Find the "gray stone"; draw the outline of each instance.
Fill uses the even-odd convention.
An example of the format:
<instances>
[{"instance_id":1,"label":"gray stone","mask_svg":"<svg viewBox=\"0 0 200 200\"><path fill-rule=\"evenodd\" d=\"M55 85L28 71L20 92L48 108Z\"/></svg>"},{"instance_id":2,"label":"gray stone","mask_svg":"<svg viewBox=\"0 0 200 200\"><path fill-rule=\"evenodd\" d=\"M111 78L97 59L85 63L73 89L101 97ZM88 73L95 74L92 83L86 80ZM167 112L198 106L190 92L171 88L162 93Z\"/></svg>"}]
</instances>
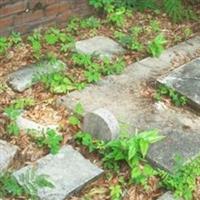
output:
<instances>
[{"instance_id":1,"label":"gray stone","mask_svg":"<svg viewBox=\"0 0 200 200\"><path fill-rule=\"evenodd\" d=\"M176 164L176 158L177 156L181 158L181 161L185 164L196 158L200 155L200 134L198 133L184 132L170 131L170 130L164 134L167 135L165 136L167 137L158 143L152 145L149 152L147 156L147 158L153 165L163 169L167 171L172 172L174 171L174 167Z\"/></svg>"},{"instance_id":2,"label":"gray stone","mask_svg":"<svg viewBox=\"0 0 200 200\"><path fill-rule=\"evenodd\" d=\"M158 79L158 82L176 90L178 92L187 97L190 101L193 106L195 106L195 108L200 109L200 58L197 59L192 61L178 68L171 72L166 76L162 77L163 78Z\"/></svg>"},{"instance_id":3,"label":"gray stone","mask_svg":"<svg viewBox=\"0 0 200 200\"><path fill-rule=\"evenodd\" d=\"M58 72L63 70L67 67L66 66L62 61L58 60L59 61L53 62L42 61L41 63L29 65L16 71L16 72L11 73L8 77L8 83L11 87L14 90L18 92L22 92L33 85L37 83L37 77L43 74L49 74L54 72Z\"/></svg>"},{"instance_id":4,"label":"gray stone","mask_svg":"<svg viewBox=\"0 0 200 200\"><path fill-rule=\"evenodd\" d=\"M167 137L162 141L155 144L151 151L148 153L152 163L154 163L159 167L171 170L173 165L171 155L173 154L179 153L184 156L186 161L190 158L194 158L200 149L198 149L199 144L200 116L197 115L189 110L183 110L183 109L169 106L163 107L165 109L157 109L151 99L144 96L142 92L146 90L146 85L147 81L156 81L161 75L166 74L169 70L173 69L172 61L176 58L177 53L186 54L188 53L188 43L185 42L177 46L167 50L160 57L167 59L164 62L157 58L147 58L128 66L125 70L123 74L110 76L106 77L95 85L91 85L83 90L81 91L75 91L58 99L57 104L66 106L69 109L73 110L78 102L81 102L84 108L86 113L101 108L108 109L115 116L119 123L119 124L124 123L128 126L131 134L135 134L136 130L140 131L152 129L158 129L161 134L165 134ZM190 45L190 55L196 55L196 51L200 48L200 37L197 37L188 41L192 44L195 40L195 46ZM190 136L197 144L197 146L191 145L191 141ZM176 135L180 135L183 139L182 143L178 140ZM168 144L173 134L175 135L170 146ZM187 145L185 148L180 145ZM170 150L171 146L173 146L172 150L176 152ZM176 132L170 131L172 130L176 130ZM161 152L160 158L159 156L159 152ZM187 132L194 135L189 135ZM177 149L175 148L177 144Z\"/></svg>"},{"instance_id":5,"label":"gray stone","mask_svg":"<svg viewBox=\"0 0 200 200\"><path fill-rule=\"evenodd\" d=\"M156 200L182 200L180 198L176 199L178 198L174 198L173 194L171 192L167 192L165 193L160 197Z\"/></svg>"},{"instance_id":6,"label":"gray stone","mask_svg":"<svg viewBox=\"0 0 200 200\"><path fill-rule=\"evenodd\" d=\"M94 138L107 141L110 140L118 138L120 130L120 128L118 122L115 117L110 111L106 109L101 108L91 112L87 113L84 117L83 124L83 130L86 132L90 133Z\"/></svg>"},{"instance_id":7,"label":"gray stone","mask_svg":"<svg viewBox=\"0 0 200 200\"><path fill-rule=\"evenodd\" d=\"M0 140L0 172L5 170L9 167L13 160L16 154L18 149L17 146L7 143L6 141Z\"/></svg>"},{"instance_id":8,"label":"gray stone","mask_svg":"<svg viewBox=\"0 0 200 200\"><path fill-rule=\"evenodd\" d=\"M23 184L20 179L20 176L26 173L33 168L38 175L44 174L48 176L48 180L54 184L54 188L39 188L38 195L39 199L44 200L63 200L68 197L74 192L82 188L86 184L96 178L104 172L101 169L92 164L90 161L85 159L80 153L76 151L70 146L66 145L60 150L58 154L54 155L50 154L44 157L37 161L34 165L30 165L21 169L13 174L17 179L20 184Z\"/></svg>"},{"instance_id":9,"label":"gray stone","mask_svg":"<svg viewBox=\"0 0 200 200\"><path fill-rule=\"evenodd\" d=\"M111 58L115 55L121 54L124 53L125 50L116 42L109 38L104 36L95 36L95 37L88 39L76 42L75 47L75 49L77 52L91 55L93 54L98 55L102 58L105 57Z\"/></svg>"},{"instance_id":10,"label":"gray stone","mask_svg":"<svg viewBox=\"0 0 200 200\"><path fill-rule=\"evenodd\" d=\"M16 122L18 126L21 130L25 130L30 131L28 130L32 131L30 130L37 131L39 135L39 133L44 133L49 129L58 130L59 128L59 126L57 125L52 125L54 124L50 125L51 124L45 125L41 124L33 121L27 118L23 117L23 114L22 114L18 116Z\"/></svg>"}]
</instances>

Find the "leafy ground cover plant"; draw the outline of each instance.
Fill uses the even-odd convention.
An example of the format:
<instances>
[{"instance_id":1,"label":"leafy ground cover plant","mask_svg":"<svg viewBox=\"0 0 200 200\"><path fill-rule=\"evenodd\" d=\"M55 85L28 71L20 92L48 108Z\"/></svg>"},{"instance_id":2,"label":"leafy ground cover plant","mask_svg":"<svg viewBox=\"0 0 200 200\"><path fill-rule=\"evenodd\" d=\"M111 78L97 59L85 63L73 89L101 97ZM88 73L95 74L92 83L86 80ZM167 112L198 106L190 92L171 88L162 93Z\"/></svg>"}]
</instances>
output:
<instances>
[{"instance_id":1,"label":"leafy ground cover plant","mask_svg":"<svg viewBox=\"0 0 200 200\"><path fill-rule=\"evenodd\" d=\"M0 36L0 54L5 54L8 49L9 48L15 45L17 45L22 42L22 39L20 33L16 32L12 32L9 36L10 37L6 37Z\"/></svg>"},{"instance_id":2,"label":"leafy ground cover plant","mask_svg":"<svg viewBox=\"0 0 200 200\"><path fill-rule=\"evenodd\" d=\"M122 194L122 189L120 185L119 184L111 186L110 186L109 190L110 188L110 192L111 200L121 200Z\"/></svg>"},{"instance_id":3,"label":"leafy ground cover plant","mask_svg":"<svg viewBox=\"0 0 200 200\"><path fill-rule=\"evenodd\" d=\"M67 28L66 29L69 33L76 34L77 34L77 32L80 26L80 19L77 17L72 17L67 24Z\"/></svg>"},{"instance_id":4,"label":"leafy ground cover plant","mask_svg":"<svg viewBox=\"0 0 200 200\"><path fill-rule=\"evenodd\" d=\"M32 47L34 55L35 58L38 59L41 57L41 47L42 49L41 40L42 36L40 32L38 31L33 31L35 32L31 35L29 35L27 39L30 43Z\"/></svg>"},{"instance_id":5,"label":"leafy ground cover plant","mask_svg":"<svg viewBox=\"0 0 200 200\"><path fill-rule=\"evenodd\" d=\"M8 39L9 40L10 46L12 46L20 44L22 42L22 38L20 33L18 32L12 32Z\"/></svg>"},{"instance_id":6,"label":"leafy ground cover plant","mask_svg":"<svg viewBox=\"0 0 200 200\"><path fill-rule=\"evenodd\" d=\"M122 32L116 31L115 34L114 33L116 39L125 47L131 50L136 51L141 51L143 49L143 45L139 42L138 37L140 33L141 35L142 31L140 28L141 27L135 27L131 29L131 33L127 34L126 34Z\"/></svg>"},{"instance_id":7,"label":"leafy ground cover plant","mask_svg":"<svg viewBox=\"0 0 200 200\"><path fill-rule=\"evenodd\" d=\"M129 167L131 175L130 181L135 183L140 184L147 186L147 182L150 177L156 174L156 171L149 165L145 162L145 158L147 154L150 145L164 138L158 134L158 132L154 130L151 131L146 131L135 135L130 138L122 138L108 142L101 141L97 140L93 140L90 134L80 132L75 136L75 140L81 144L88 147L89 151L95 151L99 152L102 157L102 160L106 168L118 171L121 163L125 162ZM144 165L141 168L141 162Z\"/></svg>"},{"instance_id":8,"label":"leafy ground cover plant","mask_svg":"<svg viewBox=\"0 0 200 200\"><path fill-rule=\"evenodd\" d=\"M75 86L73 82L66 76L62 73L56 72L54 73L43 75L40 76L39 79L44 85L46 88L50 90L50 92L57 94L66 93L75 89Z\"/></svg>"},{"instance_id":9,"label":"leafy ground cover plant","mask_svg":"<svg viewBox=\"0 0 200 200\"><path fill-rule=\"evenodd\" d=\"M109 14L109 7L112 7L112 13L117 13L118 9L131 9L135 10L144 11L145 9L158 10L162 10L168 14L172 19L175 22L179 22L184 20L185 19L192 19L197 18L195 14L185 3L187 1L179 0L166 0L162 1L150 0L146 1L128 0L117 0L119 1L111 0L107 1L101 0L89 0L89 3L93 6L98 9L102 9L103 8L105 12Z\"/></svg>"},{"instance_id":10,"label":"leafy ground cover plant","mask_svg":"<svg viewBox=\"0 0 200 200\"><path fill-rule=\"evenodd\" d=\"M168 97L170 98L172 103L177 106L183 106L187 104L188 102L188 101L187 97L184 96L180 94L173 89L165 86L164 85L160 85L156 91L155 98L155 99L159 101L162 100L163 97Z\"/></svg>"},{"instance_id":11,"label":"leafy ground cover plant","mask_svg":"<svg viewBox=\"0 0 200 200\"><path fill-rule=\"evenodd\" d=\"M0 198L6 198L12 196L12 198L18 198L23 196L24 197L29 198L33 200L38 200L38 198L37 194L39 189L42 188L52 188L55 186L48 180L48 176L44 175L36 175L35 171L33 170L28 170L26 174L19 176L20 184L18 182L15 177L10 174L12 173L1 173L0 176Z\"/></svg>"},{"instance_id":12,"label":"leafy ground cover plant","mask_svg":"<svg viewBox=\"0 0 200 200\"><path fill-rule=\"evenodd\" d=\"M96 29L100 28L101 24L101 21L97 18L93 16L90 17L85 19L84 19L80 21L80 27L84 29Z\"/></svg>"},{"instance_id":13,"label":"leafy ground cover plant","mask_svg":"<svg viewBox=\"0 0 200 200\"><path fill-rule=\"evenodd\" d=\"M4 93L4 91L5 93L7 89L7 85L4 83L0 82L0 94Z\"/></svg>"},{"instance_id":14,"label":"leafy ground cover plant","mask_svg":"<svg viewBox=\"0 0 200 200\"><path fill-rule=\"evenodd\" d=\"M85 54L80 53L76 53L72 55L72 59L73 63L77 66L85 69L85 77L88 83L94 83L98 81L101 77L101 75L107 75L116 74L120 74L123 70L125 66L125 63L123 59L121 58L117 58L116 60L112 60L108 58L105 58L101 61L99 60L97 55L93 56Z\"/></svg>"},{"instance_id":15,"label":"leafy ground cover plant","mask_svg":"<svg viewBox=\"0 0 200 200\"><path fill-rule=\"evenodd\" d=\"M63 141L63 137L62 136L57 134L55 130L51 129L49 129L44 133L42 134L44 135L35 138L35 140L39 147L47 147L50 151L50 153L54 154L54 155L58 153L60 149L61 143Z\"/></svg>"},{"instance_id":16,"label":"leafy ground cover plant","mask_svg":"<svg viewBox=\"0 0 200 200\"><path fill-rule=\"evenodd\" d=\"M80 125L80 122L82 121L80 121L83 115L84 111L84 109L81 103L77 103L79 104L76 104L73 114L68 118L69 124L74 126L79 125Z\"/></svg>"},{"instance_id":17,"label":"leafy ground cover plant","mask_svg":"<svg viewBox=\"0 0 200 200\"><path fill-rule=\"evenodd\" d=\"M159 176L161 179L163 187L169 190L175 191L174 192L176 197L178 198L182 197L185 200L192 200L193 198L193 194L196 189L197 181L197 177L199 177L200 175L200 167L199 169L200 162L200 158L197 158L197 159L191 162L191 163L184 166L179 167L173 172L175 173L170 174L164 171L160 170L159 171Z\"/></svg>"},{"instance_id":18,"label":"leafy ground cover plant","mask_svg":"<svg viewBox=\"0 0 200 200\"><path fill-rule=\"evenodd\" d=\"M163 7L165 12L171 17L174 22L180 22L184 20L185 19L193 19L197 18L196 14L189 8L188 9L185 5L184 7L184 1L182 0L164 0L163 3Z\"/></svg>"},{"instance_id":19,"label":"leafy ground cover plant","mask_svg":"<svg viewBox=\"0 0 200 200\"><path fill-rule=\"evenodd\" d=\"M20 130L16 122L17 118L21 113L24 108L31 106L33 106L35 102L34 101L33 99L27 98L20 98L22 99L17 99L9 106L4 109L4 112L9 119L9 122L6 127L7 132L11 135L18 136L20 132Z\"/></svg>"},{"instance_id":20,"label":"leafy ground cover plant","mask_svg":"<svg viewBox=\"0 0 200 200\"><path fill-rule=\"evenodd\" d=\"M160 34L156 36L148 45L148 51L150 54L151 55L154 57L159 57L164 50L164 46L167 42L163 34Z\"/></svg>"},{"instance_id":21,"label":"leafy ground cover plant","mask_svg":"<svg viewBox=\"0 0 200 200\"><path fill-rule=\"evenodd\" d=\"M9 45L8 41L6 37L1 36L0 39L0 54L5 54L7 49L8 49Z\"/></svg>"},{"instance_id":22,"label":"leafy ground cover plant","mask_svg":"<svg viewBox=\"0 0 200 200\"><path fill-rule=\"evenodd\" d=\"M107 58L104 58L103 61L101 72L102 75L120 74L122 73L125 67L125 63L123 58L117 58L114 62L111 60Z\"/></svg>"}]
</instances>

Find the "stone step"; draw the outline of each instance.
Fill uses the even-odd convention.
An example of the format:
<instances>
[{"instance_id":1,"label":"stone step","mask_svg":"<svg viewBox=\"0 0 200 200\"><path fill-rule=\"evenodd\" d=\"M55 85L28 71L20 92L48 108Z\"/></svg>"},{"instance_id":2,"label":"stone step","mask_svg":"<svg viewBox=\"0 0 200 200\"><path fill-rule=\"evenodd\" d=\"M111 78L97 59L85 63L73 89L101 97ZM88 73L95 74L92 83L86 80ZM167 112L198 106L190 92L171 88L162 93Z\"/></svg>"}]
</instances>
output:
<instances>
[{"instance_id":1,"label":"stone step","mask_svg":"<svg viewBox=\"0 0 200 200\"><path fill-rule=\"evenodd\" d=\"M176 90L179 93L187 97L190 100L189 104L190 103L195 109L200 110L200 58L198 58L174 70L167 75L163 76L163 77L158 79L159 83Z\"/></svg>"},{"instance_id":2,"label":"stone step","mask_svg":"<svg viewBox=\"0 0 200 200\"><path fill-rule=\"evenodd\" d=\"M7 79L8 84L13 90L18 92L22 92L38 82L35 78L43 74L50 74L50 73L62 71L66 69L66 65L62 61L58 60L54 62L40 61L42 62L38 63L26 66L12 73L8 76L8 81Z\"/></svg>"},{"instance_id":3,"label":"stone step","mask_svg":"<svg viewBox=\"0 0 200 200\"><path fill-rule=\"evenodd\" d=\"M191 39L165 51L159 58L147 58L131 65L126 68L124 73L120 75L108 76L95 85L91 85L83 90L81 91L75 91L58 99L56 104L65 106L69 109L73 110L78 102L82 104L86 113L102 108L109 110L116 118L120 124L125 123L129 128L130 132L134 134L136 130L147 130L156 128L161 132L159 133L166 135L166 138L160 143L153 145L152 149L149 153L149 159L157 166L171 171L175 163L173 160L177 153L186 158L186 163L190 157L194 158L200 149L199 141L200 117L189 111L178 108L164 106L164 109L160 109L148 98L142 95L142 92L147 81L152 80L156 80L163 74L174 68L172 62L179 57L192 56L196 55L196 51L200 49L200 37L196 37ZM183 139L182 143L176 140L180 134ZM191 137L195 140L197 147L191 144ZM169 147L173 147L174 152L170 151ZM174 141L172 139L174 133ZM186 149L183 145L186 145Z\"/></svg>"},{"instance_id":4,"label":"stone step","mask_svg":"<svg viewBox=\"0 0 200 200\"><path fill-rule=\"evenodd\" d=\"M75 51L79 53L82 53L92 55L97 55L101 57L99 58L109 57L107 58L112 58L113 56L123 54L125 51L118 43L111 39L107 37L103 36L95 36L95 37L88 39L80 41L77 41L75 44Z\"/></svg>"},{"instance_id":5,"label":"stone step","mask_svg":"<svg viewBox=\"0 0 200 200\"><path fill-rule=\"evenodd\" d=\"M16 156L18 149L18 147L14 145L8 143L8 142L1 140L0 141L0 172L5 171L11 164L14 159L15 155Z\"/></svg>"},{"instance_id":6,"label":"stone step","mask_svg":"<svg viewBox=\"0 0 200 200\"><path fill-rule=\"evenodd\" d=\"M75 150L70 146L66 145L60 150L58 154L54 155L50 154L42 158L32 165L27 166L17 171L13 174L16 178L18 180L19 184L23 184L20 177L25 174L31 169L35 170L36 174L41 175L41 174L49 176L48 180L54 185L54 188L39 188L38 195L39 199L44 200L63 200L68 197L73 193L80 189L88 183L92 181L102 174L103 170L94 165L90 161L85 159L79 152Z\"/></svg>"}]
</instances>

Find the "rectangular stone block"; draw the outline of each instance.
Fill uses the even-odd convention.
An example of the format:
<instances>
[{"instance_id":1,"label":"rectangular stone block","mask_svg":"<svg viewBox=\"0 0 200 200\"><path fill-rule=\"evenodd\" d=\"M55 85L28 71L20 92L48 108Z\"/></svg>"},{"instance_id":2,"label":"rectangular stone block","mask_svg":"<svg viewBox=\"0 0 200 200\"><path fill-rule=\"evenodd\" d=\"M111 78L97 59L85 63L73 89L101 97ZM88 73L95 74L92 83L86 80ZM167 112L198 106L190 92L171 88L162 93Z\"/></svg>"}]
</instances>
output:
<instances>
[{"instance_id":1,"label":"rectangular stone block","mask_svg":"<svg viewBox=\"0 0 200 200\"><path fill-rule=\"evenodd\" d=\"M49 74L54 72L58 72L66 69L66 64L59 60L57 61L52 63L52 62L43 61L40 63L35 64L27 66L16 71L9 75L8 79L8 83L11 87L14 90L18 92L22 92L25 90L38 82L35 78L40 75L45 74Z\"/></svg>"},{"instance_id":2,"label":"rectangular stone block","mask_svg":"<svg viewBox=\"0 0 200 200\"><path fill-rule=\"evenodd\" d=\"M50 154L44 157L37 161L34 165L30 165L21 169L13 174L17 179L20 184L23 184L20 180L20 176L25 173L29 170L34 169L37 175L41 174L49 176L49 180L54 186L54 188L39 188L38 195L39 199L44 200L63 200L68 197L74 192L82 188L84 185L93 180L103 173L103 170L94 165L88 160L85 159L79 152L75 150L70 146L66 145L60 150L58 154L54 155Z\"/></svg>"},{"instance_id":3,"label":"rectangular stone block","mask_svg":"<svg viewBox=\"0 0 200 200\"><path fill-rule=\"evenodd\" d=\"M200 109L200 58L198 58L174 70L168 74L168 75L158 79L158 82L176 90L179 93L187 97L190 101L191 105L198 109Z\"/></svg>"},{"instance_id":4,"label":"rectangular stone block","mask_svg":"<svg viewBox=\"0 0 200 200\"><path fill-rule=\"evenodd\" d=\"M183 165L188 163L199 156L200 154L200 134L198 133L184 132L173 131L169 131L164 134L166 137L161 141L152 145L149 152L147 156L147 159L155 166L165 170L169 172L173 173L176 165L176 157L180 157L180 158L183 163Z\"/></svg>"}]
</instances>

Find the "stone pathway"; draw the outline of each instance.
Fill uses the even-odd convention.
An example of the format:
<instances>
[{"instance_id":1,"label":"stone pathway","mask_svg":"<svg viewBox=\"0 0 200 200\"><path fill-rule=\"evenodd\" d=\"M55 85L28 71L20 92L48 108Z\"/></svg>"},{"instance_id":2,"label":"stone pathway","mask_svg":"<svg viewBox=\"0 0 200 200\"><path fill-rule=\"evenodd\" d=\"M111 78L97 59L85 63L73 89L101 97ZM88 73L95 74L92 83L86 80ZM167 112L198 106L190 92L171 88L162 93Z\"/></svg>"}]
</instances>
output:
<instances>
[{"instance_id":1,"label":"stone pathway","mask_svg":"<svg viewBox=\"0 0 200 200\"><path fill-rule=\"evenodd\" d=\"M67 146L62 147L58 154L54 155L50 154L44 157L37 161L34 165L30 165L19 170L14 173L14 175L17 179L20 184L24 184L20 178L21 176L26 174L29 170L34 169L37 175L44 174L49 177L48 179L54 186L54 188L45 188L39 189L38 194L39 199L44 200L63 200L73 193L80 189L86 184L99 176L104 172L102 170L94 165L88 160L85 159L79 152L75 151L72 147L67 145Z\"/></svg>"},{"instance_id":2,"label":"stone pathway","mask_svg":"<svg viewBox=\"0 0 200 200\"><path fill-rule=\"evenodd\" d=\"M191 111L173 107L169 107L162 103L153 103L150 98L144 96L143 92L149 82L158 80L160 83L172 86L181 93L186 95L190 98L192 102L198 103L200 97L198 88L200 84L196 85L199 77L198 67L200 67L198 59L175 70L175 72L169 72L175 69L173 63L175 60L193 57L200 48L200 37L196 37L167 50L158 58L147 58L131 65L126 68L124 74L106 77L95 85L91 85L82 91L76 91L58 99L57 103L64 105L72 110L78 102L82 103L87 114L84 120L84 130L89 130L96 132L104 133L103 139L108 140L116 138L119 133L119 125L126 123L129 127L130 133L135 133L135 130L144 130L157 128L166 138L152 146L148 154L148 159L156 166L166 170L172 172L175 162L173 157L177 155L182 157L185 163L199 155L200 151L200 117ZM42 158L32 165L29 165L13 173L21 185L22 183L20 176L33 168L37 174L43 174L48 175L50 180L55 186L53 189L44 188L39 190L38 195L41 200L63 200L82 187L102 174L102 170L87 160L77 151L67 144L55 155L50 154ZM8 81L13 90L21 92L35 84L33 78L42 73L47 74L65 69L66 68L60 60L57 64L48 64L44 62L38 66L28 66L13 73L9 76ZM116 55L123 54L125 50L117 43L109 38L98 36L90 39L77 42L75 46L77 52L90 54L98 54L100 58L107 57L111 58ZM5 169L9 166L17 152L17 147L0 140L0 171ZM39 131L48 127L38 124L21 116L17 120L18 125L23 129L38 129ZM189 85L185 94L182 90L182 83L188 83L191 77L185 79L185 70L191 69L191 65L193 67L195 78L192 77L193 84ZM168 192L158 199L160 200L174 200L172 194ZM182 78L186 82L172 82L178 78ZM190 92L189 86L195 90ZM103 136L93 134L98 138ZM107 136L105 133L111 133ZM165 80L173 80L171 82Z\"/></svg>"},{"instance_id":3,"label":"stone pathway","mask_svg":"<svg viewBox=\"0 0 200 200\"><path fill-rule=\"evenodd\" d=\"M189 111L180 108L168 107L164 109L155 109L155 105L150 98L143 97L142 93L148 82L153 80L155 81L162 75L174 69L173 61L179 58L192 57L200 47L200 37L196 37L167 50L158 58L147 58L131 65L126 68L124 73L118 76L110 76L103 79L95 85L91 85L82 91L75 91L66 96L60 98L57 103L65 106L73 110L73 109L78 102L82 103L86 113L100 108L104 108L112 112L119 122L124 122L129 125L131 131L134 133L136 129L140 130L159 129L161 134L166 135L165 139L159 143L153 145L148 155L148 159L157 166L172 172L175 163L174 158L176 155L183 156L184 161L187 162L189 158L195 158L200 151L200 137L199 133L200 125L200 117ZM196 145L192 144L191 140L194 140ZM182 141L178 140L181 135Z\"/></svg>"},{"instance_id":4,"label":"stone pathway","mask_svg":"<svg viewBox=\"0 0 200 200\"><path fill-rule=\"evenodd\" d=\"M0 140L0 172L7 170L7 169L11 164L13 160L16 155L18 150L17 146L7 143L6 141Z\"/></svg>"}]
</instances>

